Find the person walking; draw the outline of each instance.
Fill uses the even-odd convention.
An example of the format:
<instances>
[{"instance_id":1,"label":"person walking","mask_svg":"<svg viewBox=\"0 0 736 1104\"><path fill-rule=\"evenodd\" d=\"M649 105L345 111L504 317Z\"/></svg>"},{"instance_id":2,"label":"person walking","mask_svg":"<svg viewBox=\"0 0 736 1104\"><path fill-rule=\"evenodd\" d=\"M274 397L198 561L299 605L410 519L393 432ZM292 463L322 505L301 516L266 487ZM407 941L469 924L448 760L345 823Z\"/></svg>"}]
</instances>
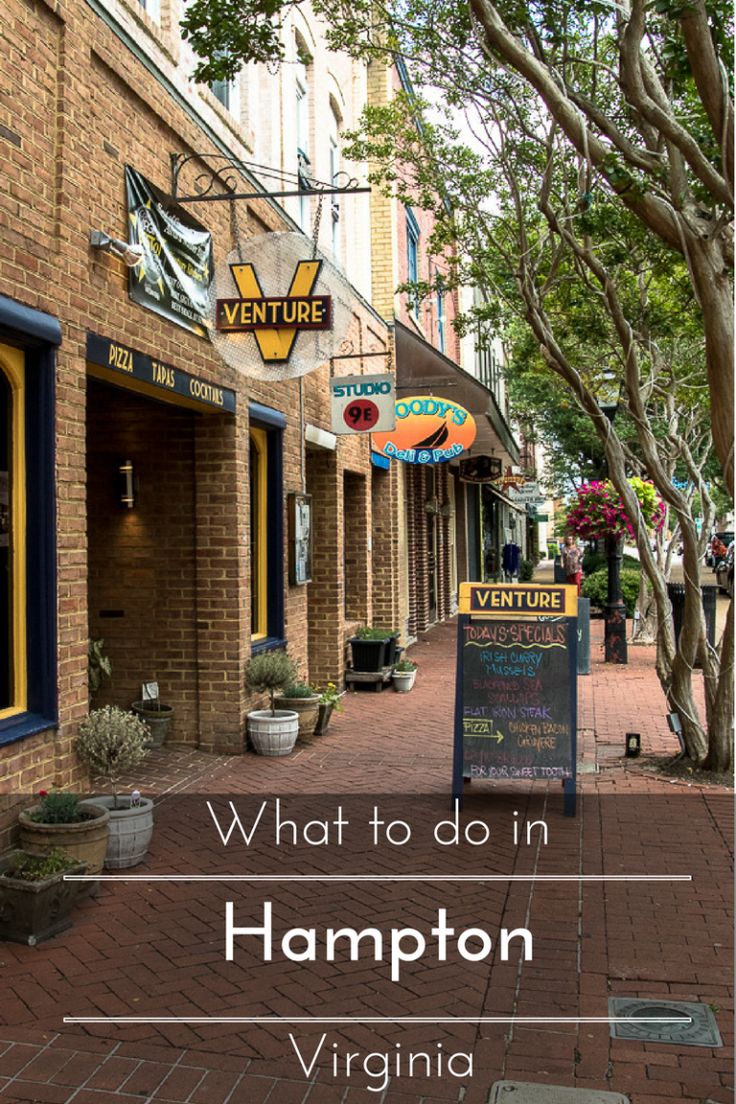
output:
<instances>
[{"instance_id":1,"label":"person walking","mask_svg":"<svg viewBox=\"0 0 736 1104\"><path fill-rule=\"evenodd\" d=\"M562 563L566 578L567 583L577 587L578 597L580 594L582 575L582 554L573 536L569 533L565 538L564 544L562 550Z\"/></svg>"}]
</instances>

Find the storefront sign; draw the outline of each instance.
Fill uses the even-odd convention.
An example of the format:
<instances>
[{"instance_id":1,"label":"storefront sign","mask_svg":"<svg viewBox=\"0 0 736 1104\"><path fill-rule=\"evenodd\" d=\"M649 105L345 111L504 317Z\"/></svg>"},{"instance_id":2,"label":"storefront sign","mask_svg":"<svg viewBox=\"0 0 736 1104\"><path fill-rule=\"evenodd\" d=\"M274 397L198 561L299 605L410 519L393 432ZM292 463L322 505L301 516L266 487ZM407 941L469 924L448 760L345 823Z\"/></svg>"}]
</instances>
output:
<instances>
[{"instance_id":1,"label":"storefront sign","mask_svg":"<svg viewBox=\"0 0 736 1104\"><path fill-rule=\"evenodd\" d=\"M181 370L133 349L96 334L87 333L86 359L92 366L96 366L93 375L147 394L152 397L163 398L165 393L169 395L172 402L195 408L205 408L222 412L235 412L236 392L195 377Z\"/></svg>"},{"instance_id":2,"label":"storefront sign","mask_svg":"<svg viewBox=\"0 0 736 1104\"><path fill-rule=\"evenodd\" d=\"M516 584L512 586L503 584L461 583L459 589L459 613L506 616L511 613L534 616L577 616L577 591L574 586L560 585Z\"/></svg>"},{"instance_id":3,"label":"storefront sign","mask_svg":"<svg viewBox=\"0 0 736 1104\"><path fill-rule=\"evenodd\" d=\"M247 376L272 382L304 376L337 355L354 318L355 293L347 278L301 234L290 232L259 233L239 240L235 249L216 266L209 307L210 338L214 347L227 363Z\"/></svg>"},{"instance_id":4,"label":"storefront sign","mask_svg":"<svg viewBox=\"0 0 736 1104\"><path fill-rule=\"evenodd\" d=\"M520 486L513 486L509 487L508 492L509 498L516 503L520 505L533 504L539 502L543 503L546 502L546 496L541 491L537 482L527 482Z\"/></svg>"},{"instance_id":5,"label":"storefront sign","mask_svg":"<svg viewBox=\"0 0 736 1104\"><path fill-rule=\"evenodd\" d=\"M331 428L334 434L345 434L392 430L395 425L395 377L390 373L335 378L330 381L332 423Z\"/></svg>"},{"instance_id":6,"label":"storefront sign","mask_svg":"<svg viewBox=\"0 0 736 1104\"><path fill-rule=\"evenodd\" d=\"M473 483L488 483L498 479L502 472L502 463L499 457L482 455L471 457L460 461L459 477L462 482Z\"/></svg>"},{"instance_id":7,"label":"storefront sign","mask_svg":"<svg viewBox=\"0 0 736 1104\"><path fill-rule=\"evenodd\" d=\"M126 165L125 179L129 225L129 241L143 247L145 257L129 272L129 292L131 299L144 307L201 336L207 335L206 322L209 310L209 289L213 272L212 235L185 210L171 201L167 196L132 168Z\"/></svg>"},{"instance_id":8,"label":"storefront sign","mask_svg":"<svg viewBox=\"0 0 736 1104\"><path fill-rule=\"evenodd\" d=\"M241 298L218 298L216 302L216 328L221 333L254 332L262 360L279 362L288 361L300 330L329 330L331 326L331 298L325 295L311 296L322 262L315 260L300 260L296 265L288 295L277 297L265 297L262 292L255 267L252 263L229 264L232 278Z\"/></svg>"},{"instance_id":9,"label":"storefront sign","mask_svg":"<svg viewBox=\"0 0 736 1104\"><path fill-rule=\"evenodd\" d=\"M391 433L379 433L373 435L373 448L390 458L395 458L408 463L427 464L449 461L471 447L476 435L476 426L472 415L464 408L449 400L426 396L415 396L399 400L395 405L396 427Z\"/></svg>"}]
</instances>

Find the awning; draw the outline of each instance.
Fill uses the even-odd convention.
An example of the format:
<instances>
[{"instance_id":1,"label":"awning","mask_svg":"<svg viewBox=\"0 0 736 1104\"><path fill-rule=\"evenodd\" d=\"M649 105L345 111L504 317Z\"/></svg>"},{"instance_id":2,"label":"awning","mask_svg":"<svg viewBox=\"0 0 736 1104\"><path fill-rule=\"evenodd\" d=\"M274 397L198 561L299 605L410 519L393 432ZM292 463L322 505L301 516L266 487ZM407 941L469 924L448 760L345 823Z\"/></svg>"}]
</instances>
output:
<instances>
[{"instance_id":1,"label":"awning","mask_svg":"<svg viewBox=\"0 0 736 1104\"><path fill-rule=\"evenodd\" d=\"M519 447L500 410L493 395L482 383L397 320L395 324L398 395L426 392L452 400L465 407L475 417L478 435L468 455L506 454L506 464L518 464L520 460Z\"/></svg>"}]
</instances>

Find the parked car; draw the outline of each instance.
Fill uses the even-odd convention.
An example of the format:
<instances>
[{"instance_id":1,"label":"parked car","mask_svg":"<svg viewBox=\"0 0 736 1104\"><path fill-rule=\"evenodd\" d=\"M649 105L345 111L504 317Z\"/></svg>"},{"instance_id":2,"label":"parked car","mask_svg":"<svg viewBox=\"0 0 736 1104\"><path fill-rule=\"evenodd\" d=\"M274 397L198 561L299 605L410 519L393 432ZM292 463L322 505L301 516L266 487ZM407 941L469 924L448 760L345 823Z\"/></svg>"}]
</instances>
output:
<instances>
[{"instance_id":1,"label":"parked car","mask_svg":"<svg viewBox=\"0 0 736 1104\"><path fill-rule=\"evenodd\" d=\"M734 591L734 544L732 540L729 546L725 559L720 560L715 568L717 585L720 589L725 591L729 596L733 597Z\"/></svg>"},{"instance_id":2,"label":"parked car","mask_svg":"<svg viewBox=\"0 0 736 1104\"><path fill-rule=\"evenodd\" d=\"M714 533L711 537L706 547L705 558L705 564L711 567L715 570L718 559L725 557L725 552L734 539L734 531L720 531ZM719 544L724 546L724 551L720 557L714 554L718 549Z\"/></svg>"}]
</instances>

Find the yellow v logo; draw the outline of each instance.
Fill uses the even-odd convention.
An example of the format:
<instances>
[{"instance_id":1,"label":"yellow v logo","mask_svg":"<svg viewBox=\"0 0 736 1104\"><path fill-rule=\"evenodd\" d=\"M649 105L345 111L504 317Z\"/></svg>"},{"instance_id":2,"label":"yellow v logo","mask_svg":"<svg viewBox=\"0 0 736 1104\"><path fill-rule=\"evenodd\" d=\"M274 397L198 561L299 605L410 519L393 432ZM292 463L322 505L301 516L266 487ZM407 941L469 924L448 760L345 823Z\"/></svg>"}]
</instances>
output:
<instances>
[{"instance_id":1,"label":"yellow v logo","mask_svg":"<svg viewBox=\"0 0 736 1104\"><path fill-rule=\"evenodd\" d=\"M299 326L286 327L262 328L253 330L263 361L287 361L290 357ZM300 298L310 296L317 279L322 261L298 261L286 299ZM230 264L234 281L242 299L259 300L264 298L253 264L249 263Z\"/></svg>"}]
</instances>

